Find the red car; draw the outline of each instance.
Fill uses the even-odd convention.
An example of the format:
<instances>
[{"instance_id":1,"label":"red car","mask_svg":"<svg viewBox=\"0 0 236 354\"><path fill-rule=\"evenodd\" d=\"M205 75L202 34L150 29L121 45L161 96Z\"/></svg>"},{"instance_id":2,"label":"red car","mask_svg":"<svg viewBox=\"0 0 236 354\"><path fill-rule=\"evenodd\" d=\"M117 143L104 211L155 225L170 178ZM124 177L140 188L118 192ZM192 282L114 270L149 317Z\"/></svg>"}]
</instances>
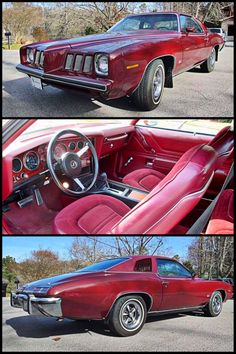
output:
<instances>
[{"instance_id":1,"label":"red car","mask_svg":"<svg viewBox=\"0 0 236 354\"><path fill-rule=\"evenodd\" d=\"M22 308L31 315L41 315L50 317L76 319L104 320L115 334L122 336L129 336L138 333L144 325L147 315L177 312L186 312L201 310L208 316L215 317L221 313L223 303L232 297L232 285L219 281L210 281L198 278L181 264L171 258L155 256L133 256L105 260L82 269L75 272L33 282L26 285L11 294L11 306Z\"/></svg>"},{"instance_id":2,"label":"red car","mask_svg":"<svg viewBox=\"0 0 236 354\"><path fill-rule=\"evenodd\" d=\"M219 193L233 161L234 147L234 134L231 126L225 126L215 135L189 132L156 127L140 126L138 120L106 120L102 122L78 120L48 120L18 119L8 121L3 130L2 187L3 234L66 234L70 235L113 234L177 234L182 235L186 233ZM215 208L206 231L209 234L233 234L233 180L231 180ZM171 119L170 126L175 124Z\"/></svg>"},{"instance_id":3,"label":"red car","mask_svg":"<svg viewBox=\"0 0 236 354\"><path fill-rule=\"evenodd\" d=\"M197 19L188 15L174 12L143 14L129 16L119 22L104 34L92 35L81 38L43 41L24 46L20 50L21 64L17 65L17 69L31 77L32 85L42 90L45 85L68 86L82 90L100 94L104 99L114 99L126 96L132 96L137 106L143 110L152 110L160 103L164 87L173 88L173 77L200 65L203 72L210 72L214 69L215 63L218 59L219 51L224 47L224 40L219 34L209 32L207 28Z\"/></svg>"}]
</instances>

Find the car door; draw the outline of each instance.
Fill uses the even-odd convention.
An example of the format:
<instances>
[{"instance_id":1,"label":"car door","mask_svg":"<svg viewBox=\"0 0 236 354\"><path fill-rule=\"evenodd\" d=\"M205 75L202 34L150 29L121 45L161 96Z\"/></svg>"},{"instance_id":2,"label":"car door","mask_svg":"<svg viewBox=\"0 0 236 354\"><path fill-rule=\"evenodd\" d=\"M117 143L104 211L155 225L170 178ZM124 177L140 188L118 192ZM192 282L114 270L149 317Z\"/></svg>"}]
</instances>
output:
<instances>
[{"instance_id":1,"label":"car door","mask_svg":"<svg viewBox=\"0 0 236 354\"><path fill-rule=\"evenodd\" d=\"M178 262L174 260L164 259L157 258L157 275L161 281L162 287L162 301L159 310L168 310L186 308L195 307L199 305L201 301L199 295L198 283L192 275L191 272Z\"/></svg>"},{"instance_id":2,"label":"car door","mask_svg":"<svg viewBox=\"0 0 236 354\"><path fill-rule=\"evenodd\" d=\"M208 50L209 44L209 40L207 34L196 20L189 16L182 15L180 16L181 36L181 42L183 53L183 59L181 67L183 71L192 67L198 63L206 59L209 55L209 48ZM186 29L189 29L191 28L193 32L190 32Z\"/></svg>"},{"instance_id":3,"label":"car door","mask_svg":"<svg viewBox=\"0 0 236 354\"><path fill-rule=\"evenodd\" d=\"M143 168L152 168L164 174L167 175L176 163L185 152L196 145L207 144L211 141L214 136L211 132L207 134L207 128L198 126L202 124L200 119L196 124L196 120L184 119L141 119L136 125L135 133L127 146L121 151L117 160L117 175L122 177L135 170ZM202 133L201 131L205 131L206 133Z\"/></svg>"}]
</instances>

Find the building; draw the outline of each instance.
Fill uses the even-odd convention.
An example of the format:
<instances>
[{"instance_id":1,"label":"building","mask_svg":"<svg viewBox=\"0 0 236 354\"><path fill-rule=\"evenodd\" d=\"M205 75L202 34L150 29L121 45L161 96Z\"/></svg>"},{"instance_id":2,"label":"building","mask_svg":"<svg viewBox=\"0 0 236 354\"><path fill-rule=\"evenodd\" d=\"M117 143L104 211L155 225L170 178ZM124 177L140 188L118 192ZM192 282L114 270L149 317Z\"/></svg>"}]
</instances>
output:
<instances>
[{"instance_id":1,"label":"building","mask_svg":"<svg viewBox=\"0 0 236 354\"><path fill-rule=\"evenodd\" d=\"M224 15L223 19L220 20L221 24L221 28L225 31L228 37L228 39L233 39L234 33L234 4L232 1L232 3L222 8L222 11Z\"/></svg>"}]
</instances>

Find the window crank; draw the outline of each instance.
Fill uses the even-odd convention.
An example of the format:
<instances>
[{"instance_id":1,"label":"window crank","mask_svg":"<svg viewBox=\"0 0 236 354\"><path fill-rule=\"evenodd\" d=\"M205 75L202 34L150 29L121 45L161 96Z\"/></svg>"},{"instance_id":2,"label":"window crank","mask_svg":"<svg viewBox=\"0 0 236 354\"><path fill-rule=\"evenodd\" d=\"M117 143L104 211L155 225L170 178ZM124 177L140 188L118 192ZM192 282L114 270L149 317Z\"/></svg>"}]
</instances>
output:
<instances>
[{"instance_id":1,"label":"window crank","mask_svg":"<svg viewBox=\"0 0 236 354\"><path fill-rule=\"evenodd\" d=\"M126 167L133 161L133 157L130 157L126 163L123 165Z\"/></svg>"}]
</instances>

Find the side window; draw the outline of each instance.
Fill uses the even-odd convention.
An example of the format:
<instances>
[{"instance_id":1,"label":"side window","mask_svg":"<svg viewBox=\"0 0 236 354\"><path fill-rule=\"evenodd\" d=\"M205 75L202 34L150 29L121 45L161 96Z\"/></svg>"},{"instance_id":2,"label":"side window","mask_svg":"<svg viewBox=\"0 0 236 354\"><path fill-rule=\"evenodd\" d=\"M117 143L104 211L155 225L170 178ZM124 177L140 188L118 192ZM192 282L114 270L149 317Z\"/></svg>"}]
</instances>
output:
<instances>
[{"instance_id":1,"label":"side window","mask_svg":"<svg viewBox=\"0 0 236 354\"><path fill-rule=\"evenodd\" d=\"M186 269L185 267L178 263L174 261L161 259L157 259L157 267L158 273L160 276L169 277L192 277L191 272Z\"/></svg>"},{"instance_id":2,"label":"side window","mask_svg":"<svg viewBox=\"0 0 236 354\"><path fill-rule=\"evenodd\" d=\"M134 270L137 272L151 272L152 270L152 260L150 259L142 259L144 260L140 260L136 262Z\"/></svg>"},{"instance_id":3,"label":"side window","mask_svg":"<svg viewBox=\"0 0 236 354\"><path fill-rule=\"evenodd\" d=\"M201 27L193 18L186 16L182 16L184 15L180 16L181 30L185 32L187 27L193 27L195 30L194 34L195 33L203 33L203 31Z\"/></svg>"},{"instance_id":4,"label":"side window","mask_svg":"<svg viewBox=\"0 0 236 354\"><path fill-rule=\"evenodd\" d=\"M175 119L140 119L136 125L139 126L143 126L151 128L161 129L165 129L185 132L197 134L216 135L223 127L231 125L233 128L233 119Z\"/></svg>"}]
</instances>

